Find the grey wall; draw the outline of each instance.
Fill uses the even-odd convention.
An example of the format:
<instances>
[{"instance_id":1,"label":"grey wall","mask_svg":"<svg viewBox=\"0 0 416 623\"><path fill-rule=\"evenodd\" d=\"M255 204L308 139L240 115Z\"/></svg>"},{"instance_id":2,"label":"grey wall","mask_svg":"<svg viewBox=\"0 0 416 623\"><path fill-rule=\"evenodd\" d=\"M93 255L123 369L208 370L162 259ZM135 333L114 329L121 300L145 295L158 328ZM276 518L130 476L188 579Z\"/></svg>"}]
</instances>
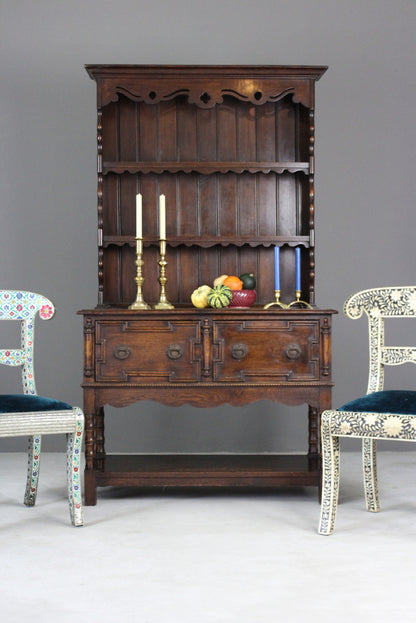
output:
<instances>
[{"instance_id":1,"label":"grey wall","mask_svg":"<svg viewBox=\"0 0 416 623\"><path fill-rule=\"evenodd\" d=\"M0 261L1 271L0 288L30 289L51 297L58 309L53 321L37 323L37 380L39 392L81 405L82 327L77 310L96 305L96 175L95 86L83 69L84 63L327 64L330 68L317 85L316 151L317 305L341 310L344 299L355 290L382 285L407 285L415 282L415 199L416 195L414 102L416 98L415 36L416 4L411 0L220 0L117 0L5 0L1 1L0 45ZM302 451L306 448L305 409L290 409L262 403L239 410L228 407L198 410L188 407L172 410L150 402L123 410L108 409L107 432L108 450L167 451ZM340 314L334 322L334 404L365 390L367 369L365 321L349 321ZM13 391L11 369L1 371L0 392ZM1 449L22 449L24 440L2 440ZM16 335L5 322L0 338ZM62 448L49 441L46 449ZM413 384L412 369L405 381Z\"/></svg>"}]
</instances>

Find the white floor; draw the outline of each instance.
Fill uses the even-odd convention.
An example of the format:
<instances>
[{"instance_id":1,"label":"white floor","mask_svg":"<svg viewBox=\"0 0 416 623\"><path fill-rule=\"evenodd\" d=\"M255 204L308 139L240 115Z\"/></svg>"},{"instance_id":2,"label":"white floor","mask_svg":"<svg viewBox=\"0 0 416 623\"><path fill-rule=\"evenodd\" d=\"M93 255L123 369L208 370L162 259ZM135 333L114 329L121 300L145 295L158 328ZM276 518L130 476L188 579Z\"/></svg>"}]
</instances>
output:
<instances>
[{"instance_id":1,"label":"white floor","mask_svg":"<svg viewBox=\"0 0 416 623\"><path fill-rule=\"evenodd\" d=\"M319 511L316 489L286 489L260 494L153 493L144 495L133 489L100 489L97 507L84 507L86 526L77 529L70 526L65 487L65 455L50 453L43 454L38 502L33 509L22 506L27 457L20 453L0 454L0 508L1 512L0 557L1 617L8 623L32 621L62 623L71 621L95 623L235 623L319 621L415 622L416 518L416 483L413 452L379 452L379 473L382 509L378 515L365 512L358 452L342 454L341 492L335 535L326 538L317 534Z\"/></svg>"}]
</instances>

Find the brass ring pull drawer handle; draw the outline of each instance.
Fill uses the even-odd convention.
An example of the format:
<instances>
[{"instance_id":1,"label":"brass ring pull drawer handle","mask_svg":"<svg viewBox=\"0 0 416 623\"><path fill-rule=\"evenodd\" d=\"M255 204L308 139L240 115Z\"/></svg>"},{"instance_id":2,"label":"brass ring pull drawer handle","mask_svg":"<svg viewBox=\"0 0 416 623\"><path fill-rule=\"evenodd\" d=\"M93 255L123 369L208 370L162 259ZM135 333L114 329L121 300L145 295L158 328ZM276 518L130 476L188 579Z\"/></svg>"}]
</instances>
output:
<instances>
[{"instance_id":1,"label":"brass ring pull drawer handle","mask_svg":"<svg viewBox=\"0 0 416 623\"><path fill-rule=\"evenodd\" d=\"M115 347L114 352L114 357L120 360L124 360L128 358L131 354L131 352L130 348L126 345L119 345Z\"/></svg>"},{"instance_id":2,"label":"brass ring pull drawer handle","mask_svg":"<svg viewBox=\"0 0 416 623\"><path fill-rule=\"evenodd\" d=\"M173 360L177 360L181 358L183 355L183 350L181 345L179 344L172 344L168 346L166 353L169 359Z\"/></svg>"},{"instance_id":3,"label":"brass ring pull drawer handle","mask_svg":"<svg viewBox=\"0 0 416 623\"><path fill-rule=\"evenodd\" d=\"M241 360L245 358L248 352L248 348L245 344L239 343L240 344L235 344L232 346L231 353L232 357L237 360Z\"/></svg>"},{"instance_id":4,"label":"brass ring pull drawer handle","mask_svg":"<svg viewBox=\"0 0 416 623\"><path fill-rule=\"evenodd\" d=\"M297 343L288 345L286 349L285 348L285 353L286 357L290 360L294 360L298 359L301 355L302 354L302 350L300 346Z\"/></svg>"}]
</instances>

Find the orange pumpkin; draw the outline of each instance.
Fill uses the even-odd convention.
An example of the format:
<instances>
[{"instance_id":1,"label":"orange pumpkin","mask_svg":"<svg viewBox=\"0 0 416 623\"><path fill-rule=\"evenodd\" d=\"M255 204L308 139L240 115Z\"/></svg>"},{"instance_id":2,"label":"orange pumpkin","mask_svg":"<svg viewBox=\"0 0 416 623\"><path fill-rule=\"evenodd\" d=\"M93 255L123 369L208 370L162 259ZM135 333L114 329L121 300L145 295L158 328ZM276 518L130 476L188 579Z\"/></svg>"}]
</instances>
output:
<instances>
[{"instance_id":1,"label":"orange pumpkin","mask_svg":"<svg viewBox=\"0 0 416 623\"><path fill-rule=\"evenodd\" d=\"M234 275L230 275L223 281L223 285L229 286L228 287L232 290L240 290L243 288L243 284L242 280L238 277Z\"/></svg>"}]
</instances>

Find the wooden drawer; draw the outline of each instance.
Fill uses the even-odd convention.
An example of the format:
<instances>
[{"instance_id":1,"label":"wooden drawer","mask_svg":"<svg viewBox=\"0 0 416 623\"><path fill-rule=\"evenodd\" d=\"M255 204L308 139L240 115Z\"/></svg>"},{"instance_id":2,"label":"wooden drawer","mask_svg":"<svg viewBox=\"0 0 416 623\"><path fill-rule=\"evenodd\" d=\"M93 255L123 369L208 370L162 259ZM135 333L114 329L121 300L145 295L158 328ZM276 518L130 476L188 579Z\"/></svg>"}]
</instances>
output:
<instances>
[{"instance_id":1,"label":"wooden drawer","mask_svg":"<svg viewBox=\"0 0 416 623\"><path fill-rule=\"evenodd\" d=\"M213 321L213 380L219 382L274 383L318 380L320 375L320 320L301 321L297 319L294 323L289 320L263 321L256 320L228 321Z\"/></svg>"},{"instance_id":2,"label":"wooden drawer","mask_svg":"<svg viewBox=\"0 0 416 623\"><path fill-rule=\"evenodd\" d=\"M97 381L111 381L139 383L196 382L200 379L201 357L200 323L193 320L155 320L127 321L123 322L113 321L100 321L96 323L95 342L95 377Z\"/></svg>"}]
</instances>

